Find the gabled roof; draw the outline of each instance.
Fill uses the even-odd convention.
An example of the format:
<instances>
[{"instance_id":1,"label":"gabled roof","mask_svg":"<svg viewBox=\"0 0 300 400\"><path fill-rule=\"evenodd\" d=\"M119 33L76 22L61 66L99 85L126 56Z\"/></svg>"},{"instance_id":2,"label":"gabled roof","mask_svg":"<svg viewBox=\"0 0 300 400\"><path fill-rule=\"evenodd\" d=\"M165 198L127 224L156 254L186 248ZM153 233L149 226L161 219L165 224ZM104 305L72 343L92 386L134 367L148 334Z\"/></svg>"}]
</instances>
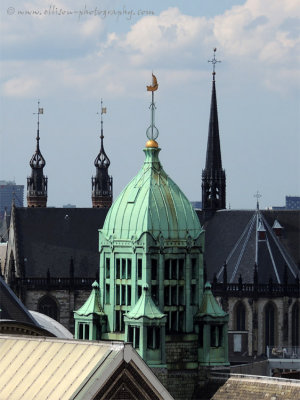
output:
<instances>
[{"instance_id":1,"label":"gabled roof","mask_svg":"<svg viewBox=\"0 0 300 400\"><path fill-rule=\"evenodd\" d=\"M283 229L283 228L279 222L276 220L278 219L276 219L273 224L272 228L275 229Z\"/></svg>"},{"instance_id":2,"label":"gabled roof","mask_svg":"<svg viewBox=\"0 0 300 400\"><path fill-rule=\"evenodd\" d=\"M253 400L263 400L268 399L285 400L298 399L300 391L300 382L296 380L269 377L265 376L245 375L232 374L229 378L217 391L214 395L211 400L230 400L234 399Z\"/></svg>"},{"instance_id":3,"label":"gabled roof","mask_svg":"<svg viewBox=\"0 0 300 400\"><path fill-rule=\"evenodd\" d=\"M152 320L157 319L161 319L165 317L165 313L164 315L157 307L153 301L147 285L146 284L143 288L142 294L133 308L133 309L128 312L125 316L130 319L134 319L136 320L142 318L147 318Z\"/></svg>"},{"instance_id":4,"label":"gabled roof","mask_svg":"<svg viewBox=\"0 0 300 400\"><path fill-rule=\"evenodd\" d=\"M203 295L202 302L197 313L196 317L211 317L215 319L227 317L227 313L222 309L216 300L212 293L210 283L206 283L205 285L205 289Z\"/></svg>"},{"instance_id":5,"label":"gabled roof","mask_svg":"<svg viewBox=\"0 0 300 400\"><path fill-rule=\"evenodd\" d=\"M267 241L257 241L256 218L256 211L250 210L219 210L204 224L205 232L205 259L208 278L212 281L214 274L218 274L218 280L223 281L223 265L227 259L227 282L238 282L240 273L244 283L253 283L253 271L256 260L258 261L258 283L268 283L271 275L274 282L282 281L285 265L288 265L288 282L294 283L299 270L297 266L300 261L300 210L265 210L259 211L266 233ZM284 229L284 234L278 239L271 227L276 219ZM198 215L201 221L204 214L200 211Z\"/></svg>"},{"instance_id":6,"label":"gabled roof","mask_svg":"<svg viewBox=\"0 0 300 400\"><path fill-rule=\"evenodd\" d=\"M52 338L41 338L9 336L0 336L1 357L0 362L0 398L19 400L23 399L56 400L79 399L86 400L98 398L115 398L116 393L123 390L127 394L132 391L135 398L142 398L146 400L173 400L171 396L159 381L151 370L130 345L122 342L97 342L78 340L71 340Z\"/></svg>"},{"instance_id":7,"label":"gabled roof","mask_svg":"<svg viewBox=\"0 0 300 400\"><path fill-rule=\"evenodd\" d=\"M103 225L107 210L98 208L19 208L15 207L15 230L18 258L21 265L25 259L26 277L46 277L48 268L52 277L68 277L70 272L70 262L72 257L74 262L74 277L91 278L96 276L99 266L98 239L98 230Z\"/></svg>"},{"instance_id":8,"label":"gabled roof","mask_svg":"<svg viewBox=\"0 0 300 400\"><path fill-rule=\"evenodd\" d=\"M9 320L33 325L37 327L41 327L23 304L20 300L5 282L0 276L0 320Z\"/></svg>"},{"instance_id":9,"label":"gabled roof","mask_svg":"<svg viewBox=\"0 0 300 400\"><path fill-rule=\"evenodd\" d=\"M80 309L74 312L76 314L80 316L88 316L94 314L100 315L104 315L104 313L100 305L99 292L99 286L97 282L95 281L92 285L92 291L89 297Z\"/></svg>"}]
</instances>

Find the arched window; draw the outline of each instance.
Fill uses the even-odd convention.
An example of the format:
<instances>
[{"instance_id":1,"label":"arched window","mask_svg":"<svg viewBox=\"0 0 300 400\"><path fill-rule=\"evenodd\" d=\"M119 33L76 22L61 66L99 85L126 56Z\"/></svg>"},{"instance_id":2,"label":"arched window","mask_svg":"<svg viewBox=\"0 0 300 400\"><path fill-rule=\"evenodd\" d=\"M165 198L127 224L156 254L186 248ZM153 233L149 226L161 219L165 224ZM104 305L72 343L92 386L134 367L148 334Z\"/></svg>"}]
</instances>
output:
<instances>
[{"instance_id":1,"label":"arched window","mask_svg":"<svg viewBox=\"0 0 300 400\"><path fill-rule=\"evenodd\" d=\"M299 346L299 306L296 302L293 306L292 311L292 346Z\"/></svg>"},{"instance_id":2,"label":"arched window","mask_svg":"<svg viewBox=\"0 0 300 400\"><path fill-rule=\"evenodd\" d=\"M274 346L275 344L275 308L273 304L272 303L268 303L265 308L264 316L265 324L265 346Z\"/></svg>"},{"instance_id":3,"label":"arched window","mask_svg":"<svg viewBox=\"0 0 300 400\"><path fill-rule=\"evenodd\" d=\"M38 312L42 313L58 321L59 321L59 309L57 304L55 300L51 297L46 295L39 300L38 307Z\"/></svg>"},{"instance_id":4,"label":"arched window","mask_svg":"<svg viewBox=\"0 0 300 400\"><path fill-rule=\"evenodd\" d=\"M245 329L245 320L246 312L244 304L241 302L239 302L236 307L235 320L236 318L236 330L240 331L244 331Z\"/></svg>"}]
</instances>

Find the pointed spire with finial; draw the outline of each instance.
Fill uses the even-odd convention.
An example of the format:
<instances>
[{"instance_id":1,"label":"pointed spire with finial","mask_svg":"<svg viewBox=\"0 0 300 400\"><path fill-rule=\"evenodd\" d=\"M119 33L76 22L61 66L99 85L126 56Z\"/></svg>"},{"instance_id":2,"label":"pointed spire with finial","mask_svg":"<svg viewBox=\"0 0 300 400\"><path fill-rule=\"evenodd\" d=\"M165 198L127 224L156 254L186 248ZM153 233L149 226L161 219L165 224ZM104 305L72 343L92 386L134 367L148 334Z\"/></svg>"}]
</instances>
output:
<instances>
[{"instance_id":1,"label":"pointed spire with finial","mask_svg":"<svg viewBox=\"0 0 300 400\"><path fill-rule=\"evenodd\" d=\"M104 145L103 141L104 137L103 130L103 114L106 114L106 107L103 107L103 102L101 98L101 123L100 146L100 151L96 158L94 162L96 169L96 176L92 178L92 202L93 208L109 208L112 203L112 177L108 173L108 169L110 165L110 161L104 149Z\"/></svg>"},{"instance_id":2,"label":"pointed spire with finial","mask_svg":"<svg viewBox=\"0 0 300 400\"><path fill-rule=\"evenodd\" d=\"M32 157L30 161L30 166L32 170L31 176L27 178L27 203L28 207L46 207L47 201L47 177L45 177L43 173L43 169L46 164L45 160L41 153L39 144L40 138L40 122L39 118L43 113L43 108L40 108L40 101L38 101L38 112L33 114L37 116L37 129L36 146L36 150Z\"/></svg>"},{"instance_id":3,"label":"pointed spire with finial","mask_svg":"<svg viewBox=\"0 0 300 400\"><path fill-rule=\"evenodd\" d=\"M259 210L259 200L262 196L259 192L258 190L253 196L254 197L257 199L256 208L258 212Z\"/></svg>"},{"instance_id":4,"label":"pointed spire with finial","mask_svg":"<svg viewBox=\"0 0 300 400\"><path fill-rule=\"evenodd\" d=\"M220 145L219 130L216 91L215 82L215 65L221 61L217 60L215 56L216 48L214 48L214 54L212 60L207 61L212 63L213 67L212 95L211 100L210 117L209 126L205 168L202 172L202 206L203 210L213 212L219 209L226 209L226 178L224 169L222 169L222 163Z\"/></svg>"}]
</instances>

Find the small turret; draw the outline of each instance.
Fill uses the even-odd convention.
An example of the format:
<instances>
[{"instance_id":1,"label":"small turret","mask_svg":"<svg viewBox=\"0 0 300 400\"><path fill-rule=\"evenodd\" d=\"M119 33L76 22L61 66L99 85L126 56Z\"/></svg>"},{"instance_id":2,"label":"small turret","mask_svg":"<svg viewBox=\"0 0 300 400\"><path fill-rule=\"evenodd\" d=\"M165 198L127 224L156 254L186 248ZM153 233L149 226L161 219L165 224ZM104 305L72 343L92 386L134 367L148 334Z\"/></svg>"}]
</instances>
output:
<instances>
[{"instance_id":1,"label":"small turret","mask_svg":"<svg viewBox=\"0 0 300 400\"><path fill-rule=\"evenodd\" d=\"M108 169L110 165L110 161L108 157L105 152L103 142L104 137L103 132L103 119L102 115L106 113L106 108L102 107L102 98L101 101L101 130L100 141L101 139L100 151L95 160L94 164L96 168L96 173L95 177L92 177L92 204L93 208L109 208L112 203L112 189L113 181L112 177L108 173Z\"/></svg>"},{"instance_id":2,"label":"small turret","mask_svg":"<svg viewBox=\"0 0 300 400\"><path fill-rule=\"evenodd\" d=\"M32 157L30 161L30 166L32 170L31 176L27 178L27 203L28 207L46 207L47 201L47 177L45 177L43 173L43 169L46 164L45 160L42 155L39 146L40 137L39 134L39 115L43 114L43 108L39 107L40 103L38 102L38 118L37 125L36 150Z\"/></svg>"}]
</instances>

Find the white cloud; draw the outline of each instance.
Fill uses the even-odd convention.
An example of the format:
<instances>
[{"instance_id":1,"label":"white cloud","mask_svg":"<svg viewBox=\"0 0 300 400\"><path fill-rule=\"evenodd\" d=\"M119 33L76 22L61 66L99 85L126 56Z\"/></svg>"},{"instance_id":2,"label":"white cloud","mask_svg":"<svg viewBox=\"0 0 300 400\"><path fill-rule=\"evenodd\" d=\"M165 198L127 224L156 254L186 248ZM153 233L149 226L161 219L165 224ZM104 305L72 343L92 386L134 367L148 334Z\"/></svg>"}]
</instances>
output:
<instances>
[{"instance_id":1,"label":"white cloud","mask_svg":"<svg viewBox=\"0 0 300 400\"><path fill-rule=\"evenodd\" d=\"M278 2L271 0L249 0L243 5L234 7L223 14L214 18L214 34L223 50L231 56L255 57L255 62L259 60L270 63L284 62L286 57L290 55L293 50L300 42L299 36L294 39L288 38L288 32L283 30L281 26L288 18L300 18L300 8L295 0L285 0Z\"/></svg>"},{"instance_id":2,"label":"white cloud","mask_svg":"<svg viewBox=\"0 0 300 400\"><path fill-rule=\"evenodd\" d=\"M103 30L103 23L99 17L96 17L92 18L91 20L91 18L81 24L80 29L81 34L86 37L88 36L97 35Z\"/></svg>"},{"instance_id":3,"label":"white cloud","mask_svg":"<svg viewBox=\"0 0 300 400\"><path fill-rule=\"evenodd\" d=\"M202 36L210 31L210 22L202 17L195 17L182 14L178 8L169 8L157 16L146 17L139 20L136 24L132 26L124 41L121 41L120 46L134 52L131 56L131 60L134 65L145 64L154 57L157 59L163 55L167 57L170 53L183 51L191 46L195 45L196 41Z\"/></svg>"},{"instance_id":4,"label":"white cloud","mask_svg":"<svg viewBox=\"0 0 300 400\"><path fill-rule=\"evenodd\" d=\"M109 29L106 21L94 16L79 22L72 17L44 17L39 19L28 17L20 17L15 20L6 18L2 29L5 34L5 41L13 54L29 54L28 58L13 62L2 62L2 94L9 96L35 96L41 93L54 93L64 89L64 94L75 93L83 96L98 97L100 91L116 96L130 95L139 97L138 79L145 79L152 68L159 71L166 85L172 86L177 83L192 84L198 81L201 67L207 70L206 60L210 57L212 47L217 46L223 59L232 67L237 63L240 67L238 73L243 74L254 75L270 89L278 91L283 90L290 84L295 85L294 72L289 75L288 71L295 70L295 59L300 45L299 36L293 30L296 26L289 23L289 19L299 17L299 8L296 0L284 0L277 2L270 0L247 0L244 5L234 7L222 14L211 18L186 15L175 7L162 11L159 15L144 17L132 24L127 32L121 34ZM49 5L46 1L34 1L25 6L31 8ZM69 3L59 1L55 6L67 9L71 7ZM104 40L104 23L107 34ZM269 84L276 79L276 85ZM7 21L15 21L11 25Z\"/></svg>"},{"instance_id":5,"label":"white cloud","mask_svg":"<svg viewBox=\"0 0 300 400\"><path fill-rule=\"evenodd\" d=\"M38 89L40 85L40 83L39 79L26 77L27 76L22 76L18 78L13 78L7 81L3 86L3 94L10 97L31 97Z\"/></svg>"}]
</instances>

